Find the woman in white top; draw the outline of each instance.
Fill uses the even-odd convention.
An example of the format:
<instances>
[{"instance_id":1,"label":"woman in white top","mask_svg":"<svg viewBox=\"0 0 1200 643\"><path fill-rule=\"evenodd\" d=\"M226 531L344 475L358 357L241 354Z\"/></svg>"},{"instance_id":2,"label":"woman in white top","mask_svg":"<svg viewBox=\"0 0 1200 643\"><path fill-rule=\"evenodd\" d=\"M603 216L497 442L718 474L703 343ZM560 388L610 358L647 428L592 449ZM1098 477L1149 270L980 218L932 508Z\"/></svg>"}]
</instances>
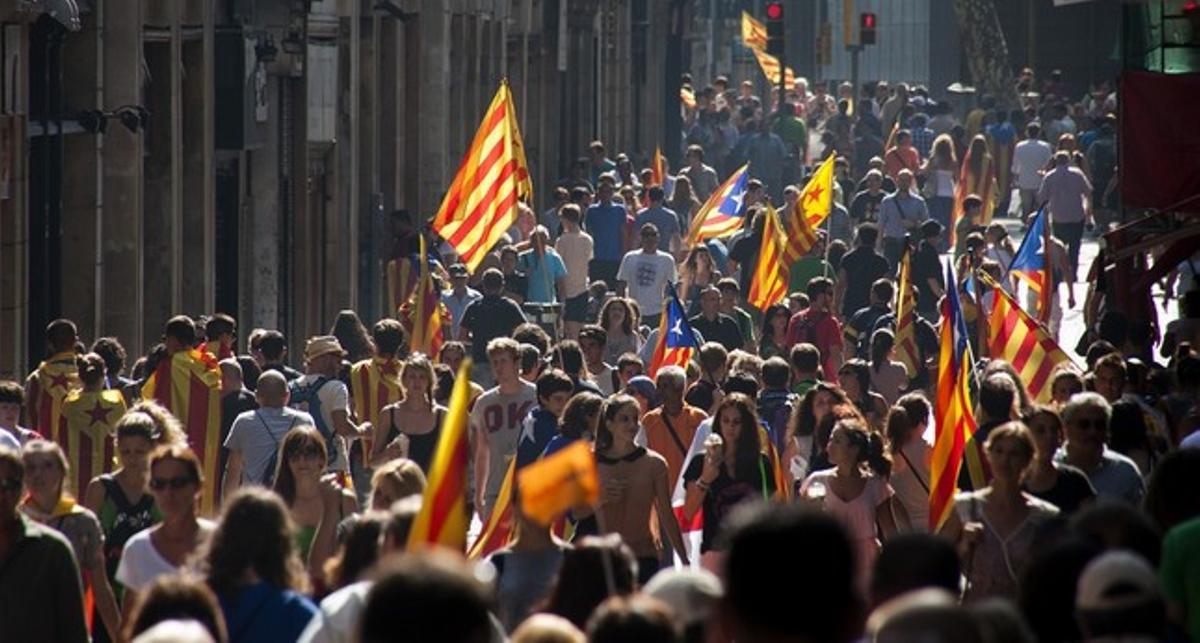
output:
<instances>
[{"instance_id":1,"label":"woman in white top","mask_svg":"<svg viewBox=\"0 0 1200 643\"><path fill-rule=\"evenodd\" d=\"M886 433L893 462L892 474L889 481L895 492L893 499L893 510L895 514L901 509L907 514L910 531L929 533L928 517L929 509L929 462L933 447L924 438L930 412L930 404L922 393L910 393L901 397L889 412L886 427Z\"/></svg>"},{"instance_id":2,"label":"woman in white top","mask_svg":"<svg viewBox=\"0 0 1200 643\"><path fill-rule=\"evenodd\" d=\"M925 179L925 187L923 191L930 217L942 224L944 230L951 229L950 215L952 211L959 167L952 138L946 133L935 138L931 148L930 156L920 168L918 173ZM940 251L945 252L948 248L948 235L943 235L938 242Z\"/></svg>"},{"instance_id":3,"label":"woman in white top","mask_svg":"<svg viewBox=\"0 0 1200 643\"><path fill-rule=\"evenodd\" d=\"M117 580L124 586L123 611L128 616L139 592L143 591L159 576L174 574L187 564L192 555L207 539L215 528L215 523L196 516L203 483L202 465L193 451L185 446L170 445L158 448L151 456L149 485L157 506L164 516L162 522L136 534L126 543L116 575Z\"/></svg>"}]
</instances>

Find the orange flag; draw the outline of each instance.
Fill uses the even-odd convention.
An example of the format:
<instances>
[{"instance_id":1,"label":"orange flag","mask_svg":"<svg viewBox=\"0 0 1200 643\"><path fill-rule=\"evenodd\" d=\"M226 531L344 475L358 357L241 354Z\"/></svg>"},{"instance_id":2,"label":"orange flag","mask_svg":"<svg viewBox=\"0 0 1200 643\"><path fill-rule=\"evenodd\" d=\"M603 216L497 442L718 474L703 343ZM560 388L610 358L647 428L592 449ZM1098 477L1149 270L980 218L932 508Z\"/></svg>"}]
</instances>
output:
<instances>
[{"instance_id":1,"label":"orange flag","mask_svg":"<svg viewBox=\"0 0 1200 643\"><path fill-rule=\"evenodd\" d=\"M465 552L468 518L466 510L469 406L471 399L470 379L471 361L468 357L463 361L456 378L438 442L429 470L428 483L424 493L422 506L410 530L408 545L409 549L429 545L438 545L460 552Z\"/></svg>"},{"instance_id":2,"label":"orange flag","mask_svg":"<svg viewBox=\"0 0 1200 643\"><path fill-rule=\"evenodd\" d=\"M161 360L142 388L142 398L156 400L179 419L183 425L190 445L201 461L205 477L201 506L203 514L212 515L215 508L216 489L219 483L220 473L217 469L220 445L220 390L221 376L217 361L209 354L196 349L177 352Z\"/></svg>"},{"instance_id":3,"label":"orange flag","mask_svg":"<svg viewBox=\"0 0 1200 643\"><path fill-rule=\"evenodd\" d=\"M523 467L517 475L520 491L522 512L531 519L543 525L549 525L557 515L575 506L595 504L598 500L599 486L594 457L587 441L579 440L550 456Z\"/></svg>"}]
</instances>

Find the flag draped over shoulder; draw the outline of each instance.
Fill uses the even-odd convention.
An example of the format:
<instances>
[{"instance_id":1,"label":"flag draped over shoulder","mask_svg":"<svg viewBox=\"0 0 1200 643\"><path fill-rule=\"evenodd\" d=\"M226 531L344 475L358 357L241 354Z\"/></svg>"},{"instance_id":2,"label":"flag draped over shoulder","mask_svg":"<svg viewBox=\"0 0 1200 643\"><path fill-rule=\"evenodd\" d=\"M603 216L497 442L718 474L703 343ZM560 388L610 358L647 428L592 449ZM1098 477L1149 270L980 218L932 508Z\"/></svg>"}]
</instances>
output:
<instances>
[{"instance_id":1,"label":"flag draped over shoulder","mask_svg":"<svg viewBox=\"0 0 1200 643\"><path fill-rule=\"evenodd\" d=\"M583 505L595 505L599 496L599 485L594 457L590 446L586 441L579 440L551 455L526 466L517 474L523 514L540 524L549 525L556 516L576 506Z\"/></svg>"},{"instance_id":2,"label":"flag draped over shoulder","mask_svg":"<svg viewBox=\"0 0 1200 643\"><path fill-rule=\"evenodd\" d=\"M1048 257L1050 227L1044 206L1031 217L1028 229L1008 268L1010 273L1025 282L1032 291L1038 294L1038 318L1044 322L1049 320L1054 294Z\"/></svg>"},{"instance_id":3,"label":"flag draped over shoulder","mask_svg":"<svg viewBox=\"0 0 1200 643\"><path fill-rule=\"evenodd\" d=\"M782 66L777 58L767 53L761 49L751 48L751 49L763 73L771 85L778 85L780 81L780 70ZM784 81L787 87L793 87L795 80L795 76L791 67L783 67Z\"/></svg>"},{"instance_id":4,"label":"flag draped over shoulder","mask_svg":"<svg viewBox=\"0 0 1200 643\"><path fill-rule=\"evenodd\" d=\"M406 308L411 327L409 347L411 352L415 353L419 352L429 356L437 356L443 342L443 311L439 293L434 282L430 271L425 238L422 236L420 241L421 255L421 265L416 287Z\"/></svg>"},{"instance_id":5,"label":"flag draped over shoulder","mask_svg":"<svg viewBox=\"0 0 1200 643\"><path fill-rule=\"evenodd\" d=\"M221 376L217 361L210 354L194 349L177 352L162 359L142 387L142 398L155 400L178 418L183 425L190 445L200 459L205 478L201 505L202 513L211 516L215 508L216 491L220 476L217 466L220 446L220 390Z\"/></svg>"},{"instance_id":6,"label":"flag draped over shoulder","mask_svg":"<svg viewBox=\"0 0 1200 643\"><path fill-rule=\"evenodd\" d=\"M896 315L895 351L897 359L907 367L910 381L916 377L919 369L923 368L915 337L915 304L911 279L911 248L905 246L900 263L895 307Z\"/></svg>"},{"instance_id":7,"label":"flag draped over shoulder","mask_svg":"<svg viewBox=\"0 0 1200 643\"><path fill-rule=\"evenodd\" d=\"M399 401L402 397L400 378L401 361L395 358L377 357L354 363L351 368L350 387L354 411L360 421L369 421L373 427L379 426L380 410L389 404ZM371 438L363 438L364 460L368 460L372 445Z\"/></svg>"},{"instance_id":8,"label":"flag draped over shoulder","mask_svg":"<svg viewBox=\"0 0 1200 643\"><path fill-rule=\"evenodd\" d=\"M762 214L765 218L758 262L747 295L747 302L765 312L768 307L780 301L786 296L789 276L788 268L783 259L783 249L785 242L775 209L768 202Z\"/></svg>"},{"instance_id":9,"label":"flag draped over shoulder","mask_svg":"<svg viewBox=\"0 0 1200 643\"><path fill-rule=\"evenodd\" d=\"M103 390L99 391L76 391L69 394L63 404L58 443L65 451L70 467L66 488L77 498L82 498L88 482L94 477L113 471L115 458L114 434L116 424L126 412L126 405L123 394L118 390Z\"/></svg>"},{"instance_id":10,"label":"flag draped over shoulder","mask_svg":"<svg viewBox=\"0 0 1200 643\"><path fill-rule=\"evenodd\" d=\"M517 123L512 95L507 81L503 81L491 103L432 223L434 229L457 251L469 270L474 271L491 248L516 220L518 213L518 200L532 198L532 186L523 144Z\"/></svg>"},{"instance_id":11,"label":"flag draped over shoulder","mask_svg":"<svg viewBox=\"0 0 1200 643\"><path fill-rule=\"evenodd\" d=\"M661 367L673 365L686 367L694 352L700 348L693 331L687 320L686 312L677 295L673 286L668 286L668 292L660 322L657 340L647 372L650 378L654 378Z\"/></svg>"},{"instance_id":12,"label":"flag draped over shoulder","mask_svg":"<svg viewBox=\"0 0 1200 643\"><path fill-rule=\"evenodd\" d=\"M468 518L466 510L469 408L471 400L470 378L471 362L469 358L464 360L457 374L442 428L430 467L421 509L414 521L409 535L408 546L412 548L424 545L438 545L460 552L465 552Z\"/></svg>"},{"instance_id":13,"label":"flag draped over shoulder","mask_svg":"<svg viewBox=\"0 0 1200 643\"><path fill-rule=\"evenodd\" d=\"M49 440L61 442L58 438L63 402L69 394L82 388L78 375L74 351L65 351L54 355L41 363L29 379L29 397L28 401L30 412L31 428Z\"/></svg>"},{"instance_id":14,"label":"flag draped over shoulder","mask_svg":"<svg viewBox=\"0 0 1200 643\"><path fill-rule=\"evenodd\" d=\"M1065 351L1057 344L1044 327L1035 320L999 285L992 282L995 298L989 322L988 343L991 357L1004 360L1012 364L1026 386L1030 395L1040 403L1050 402L1052 389L1050 377L1059 366L1074 363Z\"/></svg>"},{"instance_id":15,"label":"flag draped over shoulder","mask_svg":"<svg viewBox=\"0 0 1200 643\"><path fill-rule=\"evenodd\" d=\"M817 240L816 230L828 217L832 208L834 157L832 155L819 165L804 188L791 212L782 221L785 240L783 258L786 268L809 252Z\"/></svg>"},{"instance_id":16,"label":"flag draped over shoulder","mask_svg":"<svg viewBox=\"0 0 1200 643\"><path fill-rule=\"evenodd\" d=\"M743 218L742 205L744 200L748 178L748 164L740 167L721 185L713 193L693 218L692 225L687 241L688 245L692 246L703 241L732 234L743 226Z\"/></svg>"},{"instance_id":17,"label":"flag draped over shoulder","mask_svg":"<svg viewBox=\"0 0 1200 643\"><path fill-rule=\"evenodd\" d=\"M747 48L758 50L765 50L767 46L767 42L768 38L765 24L755 18L744 10L741 15L741 35L743 43Z\"/></svg>"},{"instance_id":18,"label":"flag draped over shoulder","mask_svg":"<svg viewBox=\"0 0 1200 643\"><path fill-rule=\"evenodd\" d=\"M941 350L939 355L937 391L935 408L936 434L930 465L930 503L929 526L935 532L944 523L953 507L954 496L967 442L977 428L969 395L969 379L972 365L967 328L956 288L950 287L942 303ZM947 264L947 284L957 284L952 265Z\"/></svg>"}]
</instances>

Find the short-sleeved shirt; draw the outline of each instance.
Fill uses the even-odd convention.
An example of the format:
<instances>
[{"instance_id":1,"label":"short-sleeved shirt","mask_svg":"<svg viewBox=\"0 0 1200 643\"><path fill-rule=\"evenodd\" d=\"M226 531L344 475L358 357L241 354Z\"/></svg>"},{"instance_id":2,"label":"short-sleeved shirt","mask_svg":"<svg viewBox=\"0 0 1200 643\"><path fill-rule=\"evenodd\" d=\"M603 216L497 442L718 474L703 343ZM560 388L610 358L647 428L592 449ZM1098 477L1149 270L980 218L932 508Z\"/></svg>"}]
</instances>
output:
<instances>
[{"instance_id":1,"label":"short-sleeved shirt","mask_svg":"<svg viewBox=\"0 0 1200 643\"><path fill-rule=\"evenodd\" d=\"M104 546L104 537L98 520L93 512L80 505L75 505L70 512L48 518L43 523L59 532L70 542L78 564L81 570L90 568Z\"/></svg>"},{"instance_id":2,"label":"short-sleeved shirt","mask_svg":"<svg viewBox=\"0 0 1200 643\"><path fill-rule=\"evenodd\" d=\"M661 312L664 292L667 284L675 281L677 272L674 259L668 254L659 250L652 254L639 250L625 254L617 273L617 279L626 283L629 296L637 303L643 315L655 315Z\"/></svg>"},{"instance_id":3,"label":"short-sleeved shirt","mask_svg":"<svg viewBox=\"0 0 1200 643\"><path fill-rule=\"evenodd\" d=\"M716 189L719 184L719 179L714 169L710 166L702 164L696 169L689 165L682 170L680 174L689 178L693 191L701 202L706 201Z\"/></svg>"},{"instance_id":4,"label":"short-sleeved shirt","mask_svg":"<svg viewBox=\"0 0 1200 643\"><path fill-rule=\"evenodd\" d=\"M470 332L472 336L471 351L473 359L477 362L486 362L487 358L486 349L488 342L495 338L510 335L515 328L526 321L526 317L518 305L510 299L496 295L485 295L482 299L469 306L463 316L462 327Z\"/></svg>"},{"instance_id":5,"label":"short-sleeved shirt","mask_svg":"<svg viewBox=\"0 0 1200 643\"><path fill-rule=\"evenodd\" d=\"M701 553L715 549L718 535L728 517L733 513L736 507L746 502L762 502L770 498L774 493L774 480L770 473L773 468L765 455L759 455L759 463L751 477L744 479L735 479L722 463L717 477L711 482L703 500L704 523L702 532ZM683 479L688 483L694 483L699 479L702 472L705 452L698 452L688 463L683 474Z\"/></svg>"},{"instance_id":6,"label":"short-sleeved shirt","mask_svg":"<svg viewBox=\"0 0 1200 643\"><path fill-rule=\"evenodd\" d=\"M888 307L883 305L872 305L856 311L844 327L844 335L847 341L857 345L857 357L865 359L869 358L870 339L878 320L889 312Z\"/></svg>"},{"instance_id":7,"label":"short-sleeved shirt","mask_svg":"<svg viewBox=\"0 0 1200 643\"><path fill-rule=\"evenodd\" d=\"M1082 223L1086 217L1083 201L1084 196L1091 197L1092 186L1082 171L1078 168L1070 166L1057 167L1043 178L1039 192L1039 199L1046 202L1053 223Z\"/></svg>"},{"instance_id":8,"label":"short-sleeved shirt","mask_svg":"<svg viewBox=\"0 0 1200 643\"><path fill-rule=\"evenodd\" d=\"M252 585L238 588L236 593L223 594L218 597L230 635L230 643L247 642L281 643L296 641L311 619L319 613L316 605L308 598L292 590L277 588L265 582L259 582Z\"/></svg>"},{"instance_id":9,"label":"short-sleeved shirt","mask_svg":"<svg viewBox=\"0 0 1200 643\"><path fill-rule=\"evenodd\" d=\"M1159 573L1164 592L1168 600L1182 608L1187 616L1186 629L1192 640L1200 640L1200 518L1194 518L1177 525L1168 531L1163 541L1162 558Z\"/></svg>"},{"instance_id":10,"label":"short-sleeved shirt","mask_svg":"<svg viewBox=\"0 0 1200 643\"><path fill-rule=\"evenodd\" d=\"M518 259L518 265L526 271L528 279L527 289L525 295L527 301L542 303L557 303L556 284L558 279L567 275L567 269L563 260L553 248L547 248L542 257L537 258L532 250L521 253Z\"/></svg>"},{"instance_id":11,"label":"short-sleeved shirt","mask_svg":"<svg viewBox=\"0 0 1200 643\"><path fill-rule=\"evenodd\" d=\"M586 291L588 284L588 262L593 258L594 246L592 237L586 233L580 232L571 233L565 232L559 236L555 246L558 253L566 267L566 278L564 282L564 297L569 298L574 297Z\"/></svg>"},{"instance_id":12,"label":"short-sleeved shirt","mask_svg":"<svg viewBox=\"0 0 1200 643\"><path fill-rule=\"evenodd\" d=\"M623 236L627 213L624 207L615 203L606 204L598 202L588 207L585 217L585 227L588 233L592 236L594 244L594 256L596 260L618 261L622 258L623 248Z\"/></svg>"},{"instance_id":13,"label":"short-sleeved shirt","mask_svg":"<svg viewBox=\"0 0 1200 643\"><path fill-rule=\"evenodd\" d=\"M742 348L743 340L741 332L736 321L730 316L719 313L715 319L710 320L701 314L691 318L688 321L692 328L702 334L706 340L720 343L729 351Z\"/></svg>"},{"instance_id":14,"label":"short-sleeved shirt","mask_svg":"<svg viewBox=\"0 0 1200 643\"><path fill-rule=\"evenodd\" d=\"M647 448L663 456L667 463L669 482L673 489L683 469L688 450L699 426L707 418L707 414L699 408L684 404L678 416L666 417L665 409L661 407L647 413L641 420Z\"/></svg>"},{"instance_id":15,"label":"short-sleeved shirt","mask_svg":"<svg viewBox=\"0 0 1200 643\"><path fill-rule=\"evenodd\" d=\"M4 641L52 641L68 643L84 643L89 640L83 612L84 603L79 569L67 539L55 530L20 515L17 538L8 557L0 561L0 639Z\"/></svg>"},{"instance_id":16,"label":"short-sleeved shirt","mask_svg":"<svg viewBox=\"0 0 1200 643\"><path fill-rule=\"evenodd\" d=\"M258 409L240 414L234 421L224 445L228 450L241 452L244 465L242 476L242 484L262 484L267 471L268 464L279 448L288 431L295 427L305 424L315 426L312 416L305 412L286 407L280 408L263 407Z\"/></svg>"},{"instance_id":17,"label":"short-sleeved shirt","mask_svg":"<svg viewBox=\"0 0 1200 643\"><path fill-rule=\"evenodd\" d=\"M923 198L914 194L909 193L903 194L898 192L884 198L880 203L879 218L880 231L883 238L901 239L913 229L929 218L927 207Z\"/></svg>"},{"instance_id":18,"label":"short-sleeved shirt","mask_svg":"<svg viewBox=\"0 0 1200 643\"><path fill-rule=\"evenodd\" d=\"M847 317L869 304L869 294L873 283L881 277L890 276L890 266L886 258L879 254L873 249L859 246L849 252L844 256L840 265L840 271L845 271L845 291L842 304L843 315Z\"/></svg>"},{"instance_id":19,"label":"short-sleeved shirt","mask_svg":"<svg viewBox=\"0 0 1200 643\"><path fill-rule=\"evenodd\" d=\"M886 195L882 191L872 194L867 191L863 191L856 194L851 202L849 213L851 218L855 224L878 221L881 202Z\"/></svg>"},{"instance_id":20,"label":"short-sleeved shirt","mask_svg":"<svg viewBox=\"0 0 1200 643\"><path fill-rule=\"evenodd\" d=\"M636 216L634 224L635 230L640 230L644 224L649 223L655 225L659 234L658 249L664 252L670 252L670 241L673 236L681 235L678 215L673 211L663 206L654 206L640 210Z\"/></svg>"},{"instance_id":21,"label":"short-sleeved shirt","mask_svg":"<svg viewBox=\"0 0 1200 643\"><path fill-rule=\"evenodd\" d=\"M1096 492L1088 478L1084 473L1075 467L1064 464L1056 464L1057 478L1054 487L1041 492L1022 487L1029 493L1057 507L1063 515L1069 515L1074 513L1086 502L1096 498Z\"/></svg>"},{"instance_id":22,"label":"short-sleeved shirt","mask_svg":"<svg viewBox=\"0 0 1200 643\"><path fill-rule=\"evenodd\" d=\"M442 291L442 304L450 314L450 334L457 337L459 324L462 324L463 314L467 309L467 307L483 298L479 291L468 287L461 297L455 294L453 289Z\"/></svg>"},{"instance_id":23,"label":"short-sleeved shirt","mask_svg":"<svg viewBox=\"0 0 1200 643\"><path fill-rule=\"evenodd\" d=\"M470 423L473 431L485 431L487 435L489 454L487 486L484 492L485 507L478 509L485 517L494 505L510 462L515 456L525 417L536 402L536 386L523 380L517 393L504 395L497 386L484 392L476 401L471 413Z\"/></svg>"},{"instance_id":24,"label":"short-sleeved shirt","mask_svg":"<svg viewBox=\"0 0 1200 643\"><path fill-rule=\"evenodd\" d=\"M176 573L180 569L163 557L154 546L151 539L152 527L137 533L128 540L123 551L120 564L116 573L116 579L125 587L137 591L144 590L159 577ZM210 532L215 528L215 524L203 518L198 518L202 532Z\"/></svg>"},{"instance_id":25,"label":"short-sleeved shirt","mask_svg":"<svg viewBox=\"0 0 1200 643\"><path fill-rule=\"evenodd\" d=\"M1100 465L1091 471L1084 471L1096 492L1098 498L1120 500L1139 507L1145 492L1145 483L1135 463L1126 456L1105 447ZM1066 448L1062 447L1054 456L1057 463L1066 463Z\"/></svg>"}]
</instances>

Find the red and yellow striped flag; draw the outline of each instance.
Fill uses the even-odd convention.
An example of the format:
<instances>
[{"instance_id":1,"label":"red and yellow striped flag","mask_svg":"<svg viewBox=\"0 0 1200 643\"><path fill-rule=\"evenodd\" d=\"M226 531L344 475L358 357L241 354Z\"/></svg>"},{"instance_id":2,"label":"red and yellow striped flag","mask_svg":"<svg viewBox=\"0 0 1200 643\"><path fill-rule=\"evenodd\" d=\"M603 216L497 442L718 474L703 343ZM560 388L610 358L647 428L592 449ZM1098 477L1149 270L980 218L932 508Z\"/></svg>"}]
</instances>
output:
<instances>
[{"instance_id":1,"label":"red and yellow striped flag","mask_svg":"<svg viewBox=\"0 0 1200 643\"><path fill-rule=\"evenodd\" d=\"M768 201L762 214L764 218L759 256L747 296L747 302L765 312L768 307L780 301L786 296L789 279L788 267L783 259L783 247L787 245L778 221L777 213Z\"/></svg>"},{"instance_id":2,"label":"red and yellow striped flag","mask_svg":"<svg viewBox=\"0 0 1200 643\"><path fill-rule=\"evenodd\" d=\"M351 368L350 387L355 415L361 421L369 421L373 427L379 426L380 410L389 404L399 401L402 397L400 378L401 361L394 358L373 357L356 363ZM364 437L362 441L364 460L368 460L372 445L372 438Z\"/></svg>"},{"instance_id":3,"label":"red and yellow striped flag","mask_svg":"<svg viewBox=\"0 0 1200 643\"><path fill-rule=\"evenodd\" d=\"M755 56L760 68L772 86L777 86L780 82L779 78L781 66L777 58L768 54L763 50L751 48L751 50ZM793 70L789 67L784 70L785 78L785 83L788 88L794 86L795 78Z\"/></svg>"},{"instance_id":4,"label":"red and yellow striped flag","mask_svg":"<svg viewBox=\"0 0 1200 643\"><path fill-rule=\"evenodd\" d=\"M1042 325L1035 320L999 285L987 279L995 294L993 307L989 322L988 342L991 357L1008 361L1020 375L1031 396L1041 403L1050 402L1052 390L1050 378L1056 368L1063 364L1074 364L1070 357L1054 340Z\"/></svg>"},{"instance_id":5,"label":"red and yellow striped flag","mask_svg":"<svg viewBox=\"0 0 1200 643\"><path fill-rule=\"evenodd\" d=\"M468 551L468 558L473 560L484 558L509 544L514 528L514 521L512 500L516 466L515 456L510 461L501 485L497 499L491 511L483 521L483 528Z\"/></svg>"},{"instance_id":6,"label":"red and yellow striped flag","mask_svg":"<svg viewBox=\"0 0 1200 643\"><path fill-rule=\"evenodd\" d=\"M115 446L114 442L115 426L127 411L123 394L117 389L96 391L77 391L70 394L63 403L59 439L70 465L65 488L77 498L81 498L91 478L113 471L115 460Z\"/></svg>"},{"instance_id":7,"label":"red and yellow striped flag","mask_svg":"<svg viewBox=\"0 0 1200 643\"><path fill-rule=\"evenodd\" d=\"M48 440L60 442L58 432L60 427L63 402L70 393L80 390L82 385L78 377L75 353L70 350L55 354L41 363L29 378L28 388L29 392L27 401L31 428Z\"/></svg>"},{"instance_id":8,"label":"red and yellow striped flag","mask_svg":"<svg viewBox=\"0 0 1200 643\"><path fill-rule=\"evenodd\" d=\"M532 186L509 84L505 79L497 91L433 221L432 226L457 252L470 271L475 271L487 253L516 220L518 213L518 199L532 199Z\"/></svg>"},{"instance_id":9,"label":"red and yellow striped flag","mask_svg":"<svg viewBox=\"0 0 1200 643\"><path fill-rule=\"evenodd\" d=\"M832 208L834 156L830 155L816 170L803 190L792 210L783 222L786 243L783 252L784 264L788 267L808 253L817 241L816 229L826 220Z\"/></svg>"},{"instance_id":10,"label":"red and yellow striped flag","mask_svg":"<svg viewBox=\"0 0 1200 643\"><path fill-rule=\"evenodd\" d=\"M408 306L411 329L409 348L412 353L420 352L430 356L437 356L443 341L443 311L439 294L430 272L425 239L423 235L420 241L421 257L420 275Z\"/></svg>"},{"instance_id":11,"label":"red and yellow striped flag","mask_svg":"<svg viewBox=\"0 0 1200 643\"><path fill-rule=\"evenodd\" d=\"M401 307L409 300L416 285L419 272L415 263L409 256L388 261L386 265L386 274L388 301L388 314L399 317Z\"/></svg>"},{"instance_id":12,"label":"red and yellow striped flag","mask_svg":"<svg viewBox=\"0 0 1200 643\"><path fill-rule=\"evenodd\" d=\"M652 176L651 181L651 185L664 186L666 175L664 158L661 152L661 148L656 146L651 167Z\"/></svg>"},{"instance_id":13,"label":"red and yellow striped flag","mask_svg":"<svg viewBox=\"0 0 1200 643\"><path fill-rule=\"evenodd\" d=\"M897 359L907 367L909 380L917 378L918 370L925 366L921 361L915 338L915 304L911 279L911 249L906 246L903 252L899 270L895 307L896 317L895 348Z\"/></svg>"},{"instance_id":14,"label":"red and yellow striped flag","mask_svg":"<svg viewBox=\"0 0 1200 643\"><path fill-rule=\"evenodd\" d=\"M967 328L959 301L957 288L950 287L942 304L941 347L938 365L938 377L935 410L936 430L935 441L930 463L930 499L929 528L935 532L942 526L952 510L959 476L967 443L977 428L969 395L969 381L972 365ZM947 265L947 284L957 284L952 265Z\"/></svg>"},{"instance_id":15,"label":"red and yellow striped flag","mask_svg":"<svg viewBox=\"0 0 1200 643\"><path fill-rule=\"evenodd\" d=\"M767 32L765 25L747 12L743 10L741 20L741 36L744 44L747 48L765 51L768 39Z\"/></svg>"},{"instance_id":16,"label":"red and yellow striped flag","mask_svg":"<svg viewBox=\"0 0 1200 643\"><path fill-rule=\"evenodd\" d=\"M458 372L432 462L429 469L428 484L425 490L421 509L414 521L409 536L408 545L410 549L427 545L439 545L461 553L465 551L468 520L466 509L468 453L468 424L471 393L470 384L471 361L468 357L463 362Z\"/></svg>"},{"instance_id":17,"label":"red and yellow striped flag","mask_svg":"<svg viewBox=\"0 0 1200 643\"><path fill-rule=\"evenodd\" d=\"M155 400L179 419L183 425L189 444L200 460L205 477L200 509L206 515L212 515L215 508L216 490L219 484L220 473L217 469L220 445L220 392L221 376L217 361L210 354L194 349L174 353L161 360L142 388L142 398Z\"/></svg>"}]
</instances>

